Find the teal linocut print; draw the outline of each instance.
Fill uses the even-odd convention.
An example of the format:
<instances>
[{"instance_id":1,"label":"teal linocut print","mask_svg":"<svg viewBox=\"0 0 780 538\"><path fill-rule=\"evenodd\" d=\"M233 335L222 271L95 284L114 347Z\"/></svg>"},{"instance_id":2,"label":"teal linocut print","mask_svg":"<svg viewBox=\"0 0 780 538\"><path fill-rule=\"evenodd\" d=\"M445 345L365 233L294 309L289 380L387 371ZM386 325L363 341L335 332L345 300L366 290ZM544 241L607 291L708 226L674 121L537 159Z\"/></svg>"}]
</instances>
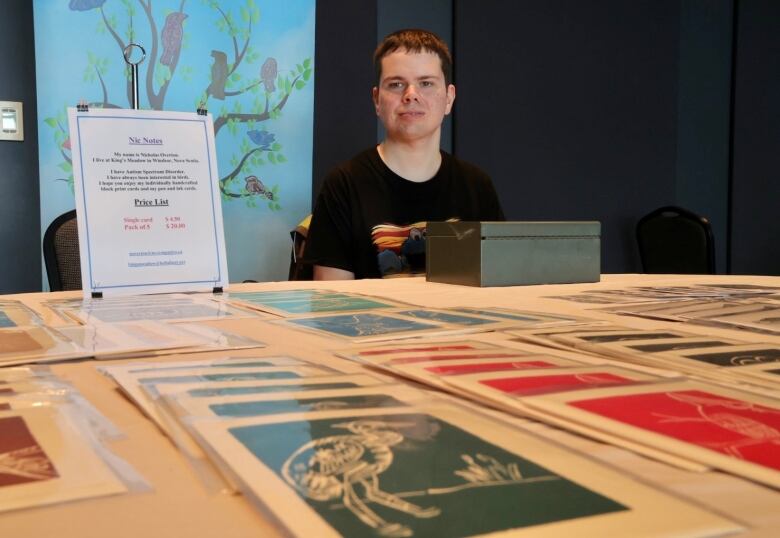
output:
<instances>
[{"instance_id":1,"label":"teal linocut print","mask_svg":"<svg viewBox=\"0 0 780 538\"><path fill-rule=\"evenodd\" d=\"M283 400L247 402L222 404L215 404L208 406L216 415L237 417L250 416L256 416L281 413L352 409L399 406L406 406L402 402L390 396L376 394L372 395L342 396L336 397L306 398Z\"/></svg>"},{"instance_id":2,"label":"teal linocut print","mask_svg":"<svg viewBox=\"0 0 780 538\"><path fill-rule=\"evenodd\" d=\"M467 536L509 529L526 527L626 510L625 506L570 481L528 460L506 451L448 423L425 414L396 414L239 427L229 430L242 444L300 495L315 512L342 535L351 537L410 536Z\"/></svg>"}]
</instances>

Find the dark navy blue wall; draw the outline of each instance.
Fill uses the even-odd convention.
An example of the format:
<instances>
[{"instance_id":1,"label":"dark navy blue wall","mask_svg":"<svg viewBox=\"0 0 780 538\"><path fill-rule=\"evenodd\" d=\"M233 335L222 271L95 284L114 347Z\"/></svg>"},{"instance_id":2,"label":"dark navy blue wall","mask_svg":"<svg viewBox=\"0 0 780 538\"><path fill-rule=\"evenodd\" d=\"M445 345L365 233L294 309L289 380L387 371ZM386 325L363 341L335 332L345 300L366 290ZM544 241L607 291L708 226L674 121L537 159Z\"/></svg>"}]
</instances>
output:
<instances>
[{"instance_id":1,"label":"dark navy blue wall","mask_svg":"<svg viewBox=\"0 0 780 538\"><path fill-rule=\"evenodd\" d=\"M372 53L376 46L377 24L377 3L363 0L317 1L315 28L315 77L313 183L312 194L313 204L326 173L339 162L346 160L372 144L376 136L376 122L371 99L371 88L373 84Z\"/></svg>"},{"instance_id":2,"label":"dark navy blue wall","mask_svg":"<svg viewBox=\"0 0 780 538\"><path fill-rule=\"evenodd\" d=\"M716 244L715 253L718 272L727 272L729 227L728 212L730 166L730 148L732 64L732 37L734 0L683 0L681 4L678 77L676 196L674 203L708 217L712 225Z\"/></svg>"},{"instance_id":3,"label":"dark navy blue wall","mask_svg":"<svg viewBox=\"0 0 780 538\"><path fill-rule=\"evenodd\" d=\"M508 218L515 220L597 220L602 222L602 272L635 272L640 269L634 245L633 228L638 218L655 208L675 200L676 182L680 1L660 0L649 2L554 0L520 0L510 3L499 0L463 1L456 2L456 44L460 101L456 123L456 153L481 165L493 176Z\"/></svg>"},{"instance_id":4,"label":"dark navy blue wall","mask_svg":"<svg viewBox=\"0 0 780 538\"><path fill-rule=\"evenodd\" d=\"M23 105L25 141L21 142L11 141L0 141L0 186L3 192L0 201L0 293L10 293L27 291L41 291L41 260L37 125L35 73L35 56L32 1L26 0L3 0L0 18L0 54L2 58L2 73L0 77L0 101L21 101Z\"/></svg>"},{"instance_id":5,"label":"dark navy blue wall","mask_svg":"<svg viewBox=\"0 0 780 538\"><path fill-rule=\"evenodd\" d=\"M780 3L776 0L743 0L738 2L737 19L734 94L733 169L731 205L732 220L731 251L731 272L743 274L765 274L780 275L780 158L780 22Z\"/></svg>"}]
</instances>

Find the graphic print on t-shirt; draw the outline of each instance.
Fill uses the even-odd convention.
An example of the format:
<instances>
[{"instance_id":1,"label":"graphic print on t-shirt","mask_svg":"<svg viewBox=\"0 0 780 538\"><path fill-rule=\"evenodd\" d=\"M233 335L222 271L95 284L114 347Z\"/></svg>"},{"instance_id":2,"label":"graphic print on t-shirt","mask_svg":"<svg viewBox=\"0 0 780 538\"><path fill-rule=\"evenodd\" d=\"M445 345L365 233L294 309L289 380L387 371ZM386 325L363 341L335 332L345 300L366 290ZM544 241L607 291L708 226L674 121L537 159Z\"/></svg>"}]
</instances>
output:
<instances>
[{"instance_id":1,"label":"graphic print on t-shirt","mask_svg":"<svg viewBox=\"0 0 780 538\"><path fill-rule=\"evenodd\" d=\"M383 278L395 275L421 273L425 272L425 243L427 223L423 221L405 226L400 226L388 223L377 225L372 228L372 241L378 252L377 259L379 271Z\"/></svg>"}]
</instances>

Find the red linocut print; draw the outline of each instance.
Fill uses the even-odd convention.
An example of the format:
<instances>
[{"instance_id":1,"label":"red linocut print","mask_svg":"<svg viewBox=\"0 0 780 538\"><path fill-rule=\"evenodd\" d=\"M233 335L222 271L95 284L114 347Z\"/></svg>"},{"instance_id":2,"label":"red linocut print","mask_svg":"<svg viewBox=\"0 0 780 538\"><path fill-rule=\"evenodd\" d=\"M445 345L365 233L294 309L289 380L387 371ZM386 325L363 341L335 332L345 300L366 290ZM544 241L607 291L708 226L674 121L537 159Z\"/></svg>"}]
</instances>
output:
<instances>
[{"instance_id":1,"label":"red linocut print","mask_svg":"<svg viewBox=\"0 0 780 538\"><path fill-rule=\"evenodd\" d=\"M543 361L517 361L519 362L487 363L474 363L458 365L451 365L435 367L428 367L424 369L432 374L447 375L451 375L475 373L490 371L500 371L520 369L549 368L557 366Z\"/></svg>"},{"instance_id":2,"label":"red linocut print","mask_svg":"<svg viewBox=\"0 0 780 538\"><path fill-rule=\"evenodd\" d=\"M597 388L603 386L625 385L638 382L633 380L609 373L587 373L583 374L565 374L482 380L479 382L504 392L520 396L525 396L570 390Z\"/></svg>"},{"instance_id":3,"label":"red linocut print","mask_svg":"<svg viewBox=\"0 0 780 538\"><path fill-rule=\"evenodd\" d=\"M444 351L454 351L476 349L471 345L463 344L465 345L442 345L436 346L414 347L387 349L369 350L359 352L359 356L372 356L397 353L406 352L421 352Z\"/></svg>"},{"instance_id":4,"label":"red linocut print","mask_svg":"<svg viewBox=\"0 0 780 538\"><path fill-rule=\"evenodd\" d=\"M780 410L701 391L691 390L620 396L573 402L569 405L702 447L775 469L780 469Z\"/></svg>"},{"instance_id":5,"label":"red linocut print","mask_svg":"<svg viewBox=\"0 0 780 538\"><path fill-rule=\"evenodd\" d=\"M32 435L22 417L14 416L15 417L0 418L0 487L8 486L56 478L58 475L54 466Z\"/></svg>"},{"instance_id":6,"label":"red linocut print","mask_svg":"<svg viewBox=\"0 0 780 538\"><path fill-rule=\"evenodd\" d=\"M528 355L527 353L517 352L488 352L461 354L431 355L418 355L390 360L391 364L405 364L421 362L472 359L476 360L498 358L521 358Z\"/></svg>"}]
</instances>

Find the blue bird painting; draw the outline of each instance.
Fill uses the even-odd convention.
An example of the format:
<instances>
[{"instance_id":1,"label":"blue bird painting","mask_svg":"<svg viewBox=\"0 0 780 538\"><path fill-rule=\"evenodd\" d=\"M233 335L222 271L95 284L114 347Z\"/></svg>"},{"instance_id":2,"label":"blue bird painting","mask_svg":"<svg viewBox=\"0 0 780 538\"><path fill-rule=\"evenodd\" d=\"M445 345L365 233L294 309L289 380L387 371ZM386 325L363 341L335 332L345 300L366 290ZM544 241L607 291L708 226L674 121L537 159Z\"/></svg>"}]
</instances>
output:
<instances>
[{"instance_id":1,"label":"blue bird painting","mask_svg":"<svg viewBox=\"0 0 780 538\"><path fill-rule=\"evenodd\" d=\"M275 135L267 131L249 130L247 134L253 143L265 150L269 149L271 145L275 140Z\"/></svg>"}]
</instances>

